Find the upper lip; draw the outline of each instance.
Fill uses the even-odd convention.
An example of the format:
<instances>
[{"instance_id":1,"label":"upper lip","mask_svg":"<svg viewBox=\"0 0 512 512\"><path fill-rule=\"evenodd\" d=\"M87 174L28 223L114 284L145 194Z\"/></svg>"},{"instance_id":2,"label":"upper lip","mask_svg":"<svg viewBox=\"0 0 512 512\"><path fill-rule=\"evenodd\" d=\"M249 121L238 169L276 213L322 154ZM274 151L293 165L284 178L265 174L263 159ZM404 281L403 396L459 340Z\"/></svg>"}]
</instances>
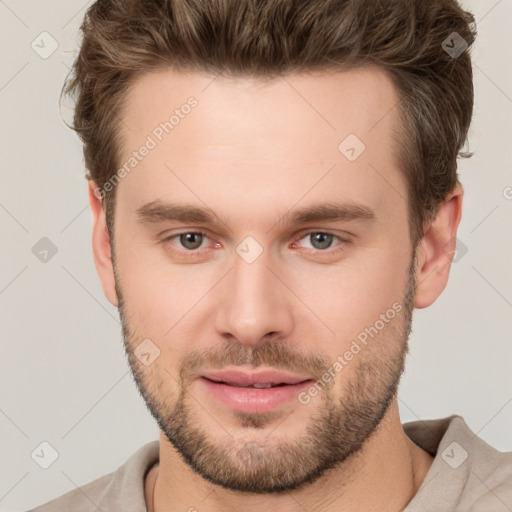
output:
<instances>
[{"instance_id":1,"label":"upper lip","mask_svg":"<svg viewBox=\"0 0 512 512\"><path fill-rule=\"evenodd\" d=\"M310 377L297 375L282 371L272 370L264 370L257 372L238 370L224 370L220 371L205 372L200 376L210 380L219 382L223 382L235 385L244 386L249 386L255 384L296 384L312 378Z\"/></svg>"}]
</instances>

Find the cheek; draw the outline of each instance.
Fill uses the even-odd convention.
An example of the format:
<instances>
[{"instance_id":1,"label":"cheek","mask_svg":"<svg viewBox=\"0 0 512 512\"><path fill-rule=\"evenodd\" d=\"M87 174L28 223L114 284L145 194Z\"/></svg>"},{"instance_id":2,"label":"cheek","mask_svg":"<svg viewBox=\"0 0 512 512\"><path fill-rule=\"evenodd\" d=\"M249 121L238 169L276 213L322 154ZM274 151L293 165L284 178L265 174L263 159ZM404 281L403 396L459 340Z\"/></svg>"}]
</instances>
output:
<instances>
[{"instance_id":1,"label":"cheek","mask_svg":"<svg viewBox=\"0 0 512 512\"><path fill-rule=\"evenodd\" d=\"M183 267L166 263L161 251L155 247L148 249L140 248L136 250L126 247L125 252L121 246L116 265L124 300L124 307L130 323L143 336L163 340L165 335L169 332L205 293L204 286L204 271L199 272L199 265L193 277L190 270L184 271ZM154 257L160 253L159 258Z\"/></svg>"},{"instance_id":2,"label":"cheek","mask_svg":"<svg viewBox=\"0 0 512 512\"><path fill-rule=\"evenodd\" d=\"M281 306L290 310L297 336L316 339L315 349L328 356L341 354L359 333L376 322L394 303L403 301L410 255L388 236L368 247L359 249L334 264L318 264L299 259L277 272L288 287L277 286L272 293L282 294ZM201 330L214 328L216 314L223 300L222 286L216 286L226 271L225 266L215 260L203 263L178 265L170 262L163 247L137 247L126 242L130 237L125 236L119 248L117 266L130 323L142 337L158 340L178 351L180 343L186 343L190 350L190 340L198 337Z\"/></svg>"},{"instance_id":3,"label":"cheek","mask_svg":"<svg viewBox=\"0 0 512 512\"><path fill-rule=\"evenodd\" d=\"M376 385L381 382L384 386L398 370L396 366L400 358L404 340L406 321L404 299L408 277L408 259L397 260L396 254L385 257L379 252L379 258L360 266L345 269L331 285L327 294L331 300L323 299L323 312L317 313L336 334L329 333L320 339L317 349L325 354L332 363L331 370L335 373L336 389L335 393L344 393L348 382L363 384L361 378Z\"/></svg>"},{"instance_id":4,"label":"cheek","mask_svg":"<svg viewBox=\"0 0 512 512\"><path fill-rule=\"evenodd\" d=\"M334 344L339 352L361 331L375 323L396 302L402 303L408 278L409 256L405 253L388 247L386 251L380 248L368 249L352 256L336 266L311 266L305 271L298 271L294 278L295 282L291 287L311 311L330 328L324 329L326 338L333 342L323 348L330 353ZM299 303L297 307L304 308Z\"/></svg>"}]
</instances>

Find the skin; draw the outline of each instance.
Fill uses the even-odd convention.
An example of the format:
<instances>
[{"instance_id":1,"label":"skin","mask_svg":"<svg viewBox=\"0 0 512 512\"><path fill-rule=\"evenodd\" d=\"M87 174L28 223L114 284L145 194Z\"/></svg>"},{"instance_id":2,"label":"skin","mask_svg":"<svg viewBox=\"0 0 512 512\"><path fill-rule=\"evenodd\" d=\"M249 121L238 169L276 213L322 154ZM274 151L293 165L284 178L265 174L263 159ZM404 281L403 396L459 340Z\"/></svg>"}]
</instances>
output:
<instances>
[{"instance_id":1,"label":"skin","mask_svg":"<svg viewBox=\"0 0 512 512\"><path fill-rule=\"evenodd\" d=\"M430 306L447 285L452 256L446 250L454 238L460 221L463 190L458 186L441 204L435 217L428 223L415 255L409 232L406 184L393 153L392 129L397 129L396 90L383 72L372 66L343 72L299 74L264 82L253 78L234 79L168 70L139 76L126 97L121 137L126 160L158 125L194 95L199 104L118 184L114 241L110 238L101 201L94 192L98 185L90 181L89 197L94 220L93 247L95 262L107 299L120 310L127 355L141 391L160 426L160 462L147 475L145 492L149 511L197 510L202 511L263 510L401 511L418 490L434 459L406 436L400 421L396 395L384 396L398 384L407 347L412 309ZM404 308L307 406L295 399L267 415L239 415L211 397L198 380L180 373L192 352L202 356L200 370L213 368L215 349L225 348L227 354L261 355L261 363L271 363L269 344L277 349L274 368L288 369L286 354L295 356L306 373L317 371L315 360L332 365L361 331L374 324L396 302ZM287 459L290 488L281 492L235 490L235 480L256 484L283 465L276 447L293 446L312 463L320 452L338 456L338 463L292 488L291 481L308 465ZM332 201L364 205L375 211L374 219L319 221L290 227L279 220L293 209ZM158 223L140 223L135 210L156 199L209 208L218 216L216 225L165 220ZM202 433L210 449L201 463L204 474L185 461L167 436L179 420L186 434ZM352 132L366 144L366 150L352 163L341 154L337 145ZM137 345L149 337L161 353L151 365L144 366L132 355ZM195 258L179 238L163 241L171 235L199 231L207 233ZM264 249L261 255L249 265L235 249L249 235ZM338 236L326 250L314 245L310 232L327 232ZM207 478L210 467L226 469L227 481L220 483ZM254 460L241 455L247 443L257 447ZM368 411L368 418L359 420L353 411ZM339 421L328 424L327 410ZM225 457L214 461L215 448ZM306 438L307 427L313 427L312 437ZM191 443L192 457L199 446ZM351 425L361 434L350 434Z\"/></svg>"}]
</instances>

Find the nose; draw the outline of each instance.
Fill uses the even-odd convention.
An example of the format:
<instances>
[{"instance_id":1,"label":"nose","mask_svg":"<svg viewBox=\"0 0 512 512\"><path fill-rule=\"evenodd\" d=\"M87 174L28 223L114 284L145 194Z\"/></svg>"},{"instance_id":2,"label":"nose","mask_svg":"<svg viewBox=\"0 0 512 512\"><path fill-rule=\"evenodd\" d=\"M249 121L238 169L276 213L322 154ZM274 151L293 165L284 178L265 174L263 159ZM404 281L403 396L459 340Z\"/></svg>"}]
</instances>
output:
<instances>
[{"instance_id":1,"label":"nose","mask_svg":"<svg viewBox=\"0 0 512 512\"><path fill-rule=\"evenodd\" d=\"M246 346L255 347L265 341L272 335L278 338L290 336L293 326L293 293L285 286L286 278L281 270L271 263L268 254L264 251L254 262L249 263L237 255L234 259L234 266L223 281L223 286L218 291L218 306L216 316L216 327L219 334L224 337L234 339Z\"/></svg>"}]
</instances>

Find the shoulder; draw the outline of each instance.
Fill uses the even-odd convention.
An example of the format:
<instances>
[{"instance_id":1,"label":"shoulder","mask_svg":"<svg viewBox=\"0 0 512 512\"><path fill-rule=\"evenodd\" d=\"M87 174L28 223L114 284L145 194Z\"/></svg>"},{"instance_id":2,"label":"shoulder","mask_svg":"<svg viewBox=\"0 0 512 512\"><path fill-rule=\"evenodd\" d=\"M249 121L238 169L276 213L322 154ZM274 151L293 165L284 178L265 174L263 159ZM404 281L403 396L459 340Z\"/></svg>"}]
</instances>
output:
<instances>
[{"instance_id":1,"label":"shoulder","mask_svg":"<svg viewBox=\"0 0 512 512\"><path fill-rule=\"evenodd\" d=\"M114 473L110 473L99 478L85 485L72 490L61 496L53 500L30 511L31 512L62 512L66 511L81 512L95 512L100 508L96 505L101 499L102 495L108 490L112 483Z\"/></svg>"},{"instance_id":2,"label":"shoulder","mask_svg":"<svg viewBox=\"0 0 512 512\"><path fill-rule=\"evenodd\" d=\"M455 437L453 443L455 448L462 451L468 465L467 472L468 476L464 496L461 502L461 506L471 506L473 511L510 511L512 507L512 452L502 452L496 449L470 430L461 418L463 424L459 430L460 441Z\"/></svg>"},{"instance_id":3,"label":"shoulder","mask_svg":"<svg viewBox=\"0 0 512 512\"><path fill-rule=\"evenodd\" d=\"M434 461L422 485L406 510L410 512L428 510L432 501L441 500L440 511L456 510L478 512L510 512L512 508L512 452L501 452L487 443L469 428L464 419L456 414L449 417L435 420L422 420L405 424L404 429L412 440L435 457Z\"/></svg>"},{"instance_id":4,"label":"shoulder","mask_svg":"<svg viewBox=\"0 0 512 512\"><path fill-rule=\"evenodd\" d=\"M142 447L136 452L121 466L115 471L77 488L49 502L31 510L30 512L96 512L100 510L104 512L111 510L123 510L123 512L146 512L146 507L144 493L144 483L146 474L158 460L159 454L159 441L152 441Z\"/></svg>"}]
</instances>

